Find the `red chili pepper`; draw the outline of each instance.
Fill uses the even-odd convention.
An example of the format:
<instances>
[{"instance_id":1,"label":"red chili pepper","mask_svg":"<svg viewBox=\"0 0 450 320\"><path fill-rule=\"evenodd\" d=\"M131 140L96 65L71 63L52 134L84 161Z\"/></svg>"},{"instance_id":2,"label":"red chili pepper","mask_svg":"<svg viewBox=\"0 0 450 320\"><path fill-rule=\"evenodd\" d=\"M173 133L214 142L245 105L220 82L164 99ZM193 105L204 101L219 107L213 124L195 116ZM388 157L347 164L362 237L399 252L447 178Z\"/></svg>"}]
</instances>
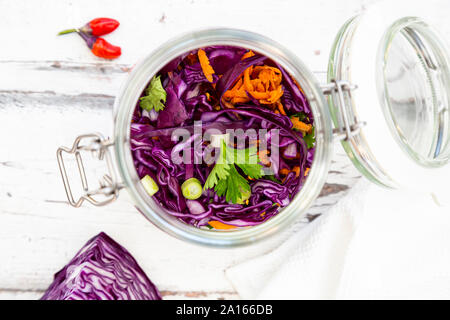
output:
<instances>
[{"instance_id":1,"label":"red chili pepper","mask_svg":"<svg viewBox=\"0 0 450 320\"><path fill-rule=\"evenodd\" d=\"M120 24L117 20L109 18L96 18L85 24L83 27L64 30L58 33L58 35L61 35L76 32L82 32L89 35L99 36L104 35L110 33L116 29Z\"/></svg>"},{"instance_id":2,"label":"red chili pepper","mask_svg":"<svg viewBox=\"0 0 450 320\"><path fill-rule=\"evenodd\" d=\"M107 59L114 59L118 58L121 54L121 48L117 46L115 46L111 44L102 38L97 38L97 40L95 41L91 50L93 54L99 57Z\"/></svg>"},{"instance_id":3,"label":"red chili pepper","mask_svg":"<svg viewBox=\"0 0 450 320\"><path fill-rule=\"evenodd\" d=\"M109 18L96 18L91 21L80 30L87 33L91 32L90 33L95 36L99 36L104 35L110 33L116 29L119 25L119 23L117 20ZM82 29L85 28L85 30Z\"/></svg>"},{"instance_id":4,"label":"red chili pepper","mask_svg":"<svg viewBox=\"0 0 450 320\"><path fill-rule=\"evenodd\" d=\"M113 45L108 42L104 39L100 37L90 36L82 32L77 33L83 38L93 54L101 58L108 59L114 59L118 58L121 54L121 48Z\"/></svg>"}]
</instances>

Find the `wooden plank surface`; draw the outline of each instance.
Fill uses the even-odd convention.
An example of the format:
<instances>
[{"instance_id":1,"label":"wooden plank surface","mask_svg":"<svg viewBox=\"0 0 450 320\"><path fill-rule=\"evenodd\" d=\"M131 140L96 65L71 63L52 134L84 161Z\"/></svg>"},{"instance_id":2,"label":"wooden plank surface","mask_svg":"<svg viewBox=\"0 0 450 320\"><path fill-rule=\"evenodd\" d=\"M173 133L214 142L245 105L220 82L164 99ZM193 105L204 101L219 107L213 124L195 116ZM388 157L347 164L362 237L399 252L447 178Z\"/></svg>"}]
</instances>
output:
<instances>
[{"instance_id":1,"label":"wooden plank surface","mask_svg":"<svg viewBox=\"0 0 450 320\"><path fill-rule=\"evenodd\" d=\"M0 299L38 299L52 280L53 274L61 268L89 238L101 231L105 231L130 251L145 271L160 289L165 298L216 299L239 298L223 273L227 267L273 250L291 233L300 232L307 219L300 219L290 229L273 239L248 247L233 249L219 249L205 248L182 242L167 235L149 223L132 206L125 191L121 193L119 200L107 207L95 208L87 205L75 210L67 205L55 158L56 149L61 145L70 145L77 134L97 131L109 135L112 129L112 105L119 87L136 61L166 40L188 29L212 26L227 26L247 29L264 34L288 46L314 71L320 81L324 81L329 49L337 30L346 19L359 12L374 1L297 1L293 0L271 1L123 1L15 1L0 1L0 35L4 42L0 54L0 186ZM123 47L123 56L115 62L109 62L93 57L80 40L74 35L56 38L55 33L63 28L77 26L96 16L109 16L117 18L122 24L116 32L108 36L108 40ZM337 201L360 176L337 144L336 152L330 173L321 196L309 211L311 217L324 212Z\"/></svg>"}]
</instances>

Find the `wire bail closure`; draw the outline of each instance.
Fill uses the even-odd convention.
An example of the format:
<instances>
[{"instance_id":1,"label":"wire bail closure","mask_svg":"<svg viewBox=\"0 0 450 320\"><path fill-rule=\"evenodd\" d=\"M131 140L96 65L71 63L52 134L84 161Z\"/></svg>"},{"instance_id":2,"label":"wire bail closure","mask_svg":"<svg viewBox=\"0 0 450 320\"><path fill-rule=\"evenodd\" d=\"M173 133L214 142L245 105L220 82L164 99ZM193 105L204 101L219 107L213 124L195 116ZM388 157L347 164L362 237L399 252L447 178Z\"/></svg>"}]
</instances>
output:
<instances>
[{"instance_id":1,"label":"wire bail closure","mask_svg":"<svg viewBox=\"0 0 450 320\"><path fill-rule=\"evenodd\" d=\"M342 80L332 80L331 82L321 86L323 94L329 96L332 101L333 105L337 107L335 116L338 124L333 130L333 135L334 139L348 141L353 137L359 134L362 127L368 124L364 121L359 121L353 111L351 92L357 89L357 86L350 83L350 82Z\"/></svg>"},{"instance_id":2,"label":"wire bail closure","mask_svg":"<svg viewBox=\"0 0 450 320\"><path fill-rule=\"evenodd\" d=\"M72 148L62 147L58 148L57 153L58 166L60 171L68 200L71 206L79 208L85 200L96 206L103 206L112 202L118 198L119 191L124 186L118 185L113 165L112 157L108 148L115 143L109 139L105 139L100 133L93 133L78 136L74 142ZM105 160L107 165L108 172L99 180L99 188L91 190L89 189L86 175L80 151L90 151L94 157L101 161ZM74 154L79 172L84 193L79 199L75 201L70 185L66 169L64 164L63 153ZM82 142L87 142L87 144L82 144Z\"/></svg>"}]
</instances>

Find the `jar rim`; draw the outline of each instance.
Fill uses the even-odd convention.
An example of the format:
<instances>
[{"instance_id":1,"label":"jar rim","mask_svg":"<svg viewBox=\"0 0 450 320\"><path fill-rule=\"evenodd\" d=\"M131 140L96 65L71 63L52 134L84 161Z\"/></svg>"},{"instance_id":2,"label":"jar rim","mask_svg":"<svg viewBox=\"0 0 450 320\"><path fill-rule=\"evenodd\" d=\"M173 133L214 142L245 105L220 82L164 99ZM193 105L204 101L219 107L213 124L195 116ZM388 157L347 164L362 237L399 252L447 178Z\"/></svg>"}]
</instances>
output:
<instances>
[{"instance_id":1,"label":"jar rim","mask_svg":"<svg viewBox=\"0 0 450 320\"><path fill-rule=\"evenodd\" d=\"M272 40L256 33L236 29L219 28L199 30L187 33L171 40L162 45L144 58L141 62L136 65L123 85L115 102L114 130L115 142L114 149L119 173L137 209L149 220L160 229L178 238L199 244L221 247L233 247L252 243L269 237L290 226L295 219L304 214L318 196L325 182L332 155L332 127L328 107L315 77L303 63L290 51ZM310 104L314 116L316 140L315 156L308 177L300 190L288 206L284 208L275 216L260 225L244 228L239 228L227 231L204 230L187 224L165 212L143 189L135 169L130 147L130 132L131 118L138 99L152 77L166 64L183 53L199 48L212 45L228 45L242 47L256 51L277 62L299 82Z\"/></svg>"}]
</instances>

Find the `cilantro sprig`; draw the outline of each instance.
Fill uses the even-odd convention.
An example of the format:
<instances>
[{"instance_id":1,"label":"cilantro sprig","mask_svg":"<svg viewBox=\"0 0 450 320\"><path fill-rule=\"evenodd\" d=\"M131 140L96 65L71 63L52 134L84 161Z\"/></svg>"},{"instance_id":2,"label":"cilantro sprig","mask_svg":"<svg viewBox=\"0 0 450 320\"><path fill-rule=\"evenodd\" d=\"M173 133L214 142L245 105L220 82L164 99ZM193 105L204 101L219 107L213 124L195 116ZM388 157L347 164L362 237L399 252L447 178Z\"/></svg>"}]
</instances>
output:
<instances>
[{"instance_id":1,"label":"cilantro sprig","mask_svg":"<svg viewBox=\"0 0 450 320\"><path fill-rule=\"evenodd\" d=\"M156 76L158 77L153 77L145 91L146 95L140 98L140 107L145 110L149 111L153 109L158 112L164 109L166 100L167 94L161 83L160 76Z\"/></svg>"},{"instance_id":2,"label":"cilantro sprig","mask_svg":"<svg viewBox=\"0 0 450 320\"><path fill-rule=\"evenodd\" d=\"M301 121L307 120L308 118L307 114L304 112L296 112L298 113L294 113L291 117L296 117Z\"/></svg>"},{"instance_id":3,"label":"cilantro sprig","mask_svg":"<svg viewBox=\"0 0 450 320\"><path fill-rule=\"evenodd\" d=\"M315 128L313 127L310 133L305 134L303 138L306 144L307 144L307 148L310 149L314 147L315 139Z\"/></svg>"},{"instance_id":4,"label":"cilantro sprig","mask_svg":"<svg viewBox=\"0 0 450 320\"><path fill-rule=\"evenodd\" d=\"M303 134L303 138L306 144L307 144L307 148L310 149L314 147L315 139L315 129L313 126L311 132ZM302 121L308 120L309 122L309 118L305 112L298 112L294 114L290 117L295 117Z\"/></svg>"},{"instance_id":5,"label":"cilantro sprig","mask_svg":"<svg viewBox=\"0 0 450 320\"><path fill-rule=\"evenodd\" d=\"M213 188L218 196L225 196L227 201L230 201L235 204L240 202L243 198L251 192L250 186L247 180L239 174L236 168L236 165L248 176L253 179L258 179L262 177L262 166L258 162L259 159L255 147L244 149L235 149L229 146L223 140L220 149L220 153L215 165L209 175L205 183L204 190Z\"/></svg>"}]
</instances>

